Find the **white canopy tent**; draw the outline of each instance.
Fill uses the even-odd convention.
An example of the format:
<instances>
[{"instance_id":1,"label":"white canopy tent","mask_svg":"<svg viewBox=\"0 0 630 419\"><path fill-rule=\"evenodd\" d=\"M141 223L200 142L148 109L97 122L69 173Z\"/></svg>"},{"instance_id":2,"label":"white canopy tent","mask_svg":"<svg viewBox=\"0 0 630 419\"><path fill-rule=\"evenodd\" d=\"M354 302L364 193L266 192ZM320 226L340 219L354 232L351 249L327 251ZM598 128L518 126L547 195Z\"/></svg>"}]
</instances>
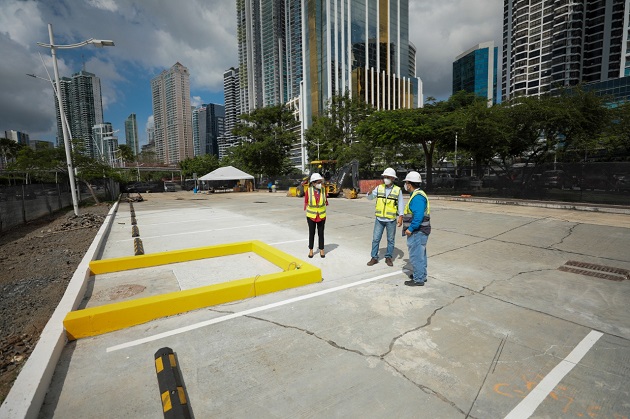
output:
<instances>
[{"instance_id":1,"label":"white canopy tent","mask_svg":"<svg viewBox=\"0 0 630 419\"><path fill-rule=\"evenodd\" d=\"M221 167L197 179L203 181L210 181L233 180L253 180L254 177L232 166L227 166L225 167Z\"/></svg>"}]
</instances>

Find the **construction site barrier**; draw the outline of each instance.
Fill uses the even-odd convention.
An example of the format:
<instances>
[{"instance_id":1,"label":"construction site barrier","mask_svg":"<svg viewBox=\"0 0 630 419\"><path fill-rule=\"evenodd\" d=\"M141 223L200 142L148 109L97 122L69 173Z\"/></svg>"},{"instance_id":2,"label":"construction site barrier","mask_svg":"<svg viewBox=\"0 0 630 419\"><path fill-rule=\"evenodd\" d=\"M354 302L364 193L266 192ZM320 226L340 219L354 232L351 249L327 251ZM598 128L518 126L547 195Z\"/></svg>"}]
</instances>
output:
<instances>
[{"instance_id":1,"label":"construction site barrier","mask_svg":"<svg viewBox=\"0 0 630 419\"><path fill-rule=\"evenodd\" d=\"M186 392L182 380L176 357L172 349L167 346L158 350L155 354L155 365L164 417L166 419L170 419L191 418L190 407L187 402Z\"/></svg>"}]
</instances>

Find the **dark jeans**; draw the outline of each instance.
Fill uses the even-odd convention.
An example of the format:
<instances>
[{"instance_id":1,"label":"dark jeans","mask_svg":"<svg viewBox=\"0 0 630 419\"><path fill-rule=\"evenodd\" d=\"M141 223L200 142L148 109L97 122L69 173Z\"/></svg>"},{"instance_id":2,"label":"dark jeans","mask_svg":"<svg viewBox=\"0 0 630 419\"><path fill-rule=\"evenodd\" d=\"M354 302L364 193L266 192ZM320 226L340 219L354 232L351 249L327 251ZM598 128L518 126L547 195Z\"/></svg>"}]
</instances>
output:
<instances>
[{"instance_id":1,"label":"dark jeans","mask_svg":"<svg viewBox=\"0 0 630 419\"><path fill-rule=\"evenodd\" d=\"M307 217L307 221L309 229L309 249L313 250L314 242L315 230L317 227L319 250L324 250L324 235L325 219L318 222L313 221L312 219Z\"/></svg>"}]
</instances>

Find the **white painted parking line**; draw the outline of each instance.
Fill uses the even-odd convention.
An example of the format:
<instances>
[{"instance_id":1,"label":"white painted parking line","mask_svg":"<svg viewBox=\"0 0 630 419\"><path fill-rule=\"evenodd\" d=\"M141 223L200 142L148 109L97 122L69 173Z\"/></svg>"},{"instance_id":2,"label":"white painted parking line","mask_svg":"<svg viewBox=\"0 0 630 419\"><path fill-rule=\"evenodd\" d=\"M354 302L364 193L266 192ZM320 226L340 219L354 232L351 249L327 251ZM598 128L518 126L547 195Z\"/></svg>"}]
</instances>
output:
<instances>
[{"instance_id":1,"label":"white painted parking line","mask_svg":"<svg viewBox=\"0 0 630 419\"><path fill-rule=\"evenodd\" d=\"M567 374L572 370L599 339L603 333L592 330L574 349L571 353L552 370L504 419L522 419L529 418L544 400L554 389Z\"/></svg>"},{"instance_id":2,"label":"white painted parking line","mask_svg":"<svg viewBox=\"0 0 630 419\"><path fill-rule=\"evenodd\" d=\"M264 224L246 225L242 226L242 225L217 229L197 230L189 231L178 233L169 234L154 236L142 236L142 240L150 239L168 237L176 236L181 235L186 235L204 233L218 231L247 228L251 227L266 226L271 224L266 223ZM116 241L117 242L123 242L132 241L135 239L133 238L129 239L125 239Z\"/></svg>"},{"instance_id":3,"label":"white painted parking line","mask_svg":"<svg viewBox=\"0 0 630 419\"><path fill-rule=\"evenodd\" d=\"M309 239L298 239L300 240L284 241L282 242L268 243L270 245L274 245L285 244L299 242L307 241Z\"/></svg>"},{"instance_id":4,"label":"white painted parking line","mask_svg":"<svg viewBox=\"0 0 630 419\"><path fill-rule=\"evenodd\" d=\"M389 277L402 274L400 271L390 273L324 290L285 300L255 308L227 315L183 327L144 338L106 348L106 352L111 352L136 346L161 339L180 334L200 328L248 315L293 303L324 295Z\"/></svg>"},{"instance_id":5,"label":"white painted parking line","mask_svg":"<svg viewBox=\"0 0 630 419\"><path fill-rule=\"evenodd\" d=\"M223 217L219 217L215 218L208 217L200 219L187 220L183 220L163 223L142 223L143 227L159 225L160 226L175 224L188 223L205 223L230 219L235 219L235 216L227 216Z\"/></svg>"}]
</instances>

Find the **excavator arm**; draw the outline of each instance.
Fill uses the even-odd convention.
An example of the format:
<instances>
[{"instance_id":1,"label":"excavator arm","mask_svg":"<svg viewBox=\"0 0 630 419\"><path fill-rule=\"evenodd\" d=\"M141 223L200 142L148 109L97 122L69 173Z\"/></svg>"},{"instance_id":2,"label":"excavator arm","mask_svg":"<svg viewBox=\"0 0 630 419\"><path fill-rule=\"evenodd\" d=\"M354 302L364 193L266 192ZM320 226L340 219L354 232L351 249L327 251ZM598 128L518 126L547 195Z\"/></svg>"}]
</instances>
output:
<instances>
[{"instance_id":1,"label":"excavator arm","mask_svg":"<svg viewBox=\"0 0 630 419\"><path fill-rule=\"evenodd\" d=\"M359 164L357 159L352 161L341 167L336 174L335 179L336 177L337 190L343 191L345 196L350 199L354 199L358 196L359 188L359 172L358 168Z\"/></svg>"}]
</instances>

